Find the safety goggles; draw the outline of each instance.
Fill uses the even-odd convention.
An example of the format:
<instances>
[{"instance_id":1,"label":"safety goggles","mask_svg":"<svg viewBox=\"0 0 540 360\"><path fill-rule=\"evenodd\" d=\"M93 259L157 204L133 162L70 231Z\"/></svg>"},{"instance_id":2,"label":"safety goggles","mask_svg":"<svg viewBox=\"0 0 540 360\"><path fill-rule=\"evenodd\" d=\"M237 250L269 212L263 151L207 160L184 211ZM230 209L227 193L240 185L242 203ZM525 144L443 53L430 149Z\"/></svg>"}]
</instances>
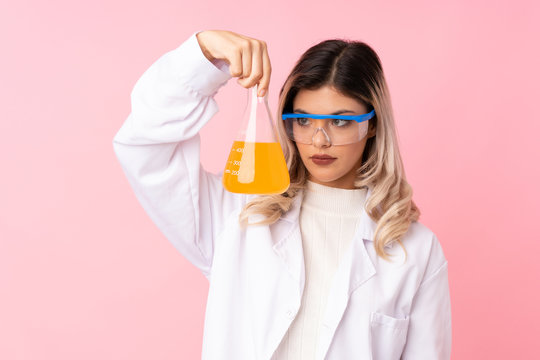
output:
<instances>
[{"instance_id":1,"label":"safety goggles","mask_svg":"<svg viewBox=\"0 0 540 360\"><path fill-rule=\"evenodd\" d=\"M330 145L345 145L361 141L367 135L368 129L368 120L372 119L375 115L375 111L373 110L367 114L355 115L322 115L318 114L286 113L282 115L288 137L293 141L304 144L313 144L317 146Z\"/></svg>"}]
</instances>

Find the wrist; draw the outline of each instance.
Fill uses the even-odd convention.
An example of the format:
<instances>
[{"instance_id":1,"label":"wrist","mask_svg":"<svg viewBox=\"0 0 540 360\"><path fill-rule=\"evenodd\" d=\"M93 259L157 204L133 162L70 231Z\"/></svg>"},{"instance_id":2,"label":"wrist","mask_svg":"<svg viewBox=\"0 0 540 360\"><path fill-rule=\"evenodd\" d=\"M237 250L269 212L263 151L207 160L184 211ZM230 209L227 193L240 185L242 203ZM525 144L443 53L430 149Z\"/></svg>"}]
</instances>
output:
<instances>
[{"instance_id":1,"label":"wrist","mask_svg":"<svg viewBox=\"0 0 540 360\"><path fill-rule=\"evenodd\" d=\"M210 61L216 60L215 59L207 48L204 43L204 35L205 37L204 31L203 31L196 34L197 41L202 52L205 57Z\"/></svg>"}]
</instances>

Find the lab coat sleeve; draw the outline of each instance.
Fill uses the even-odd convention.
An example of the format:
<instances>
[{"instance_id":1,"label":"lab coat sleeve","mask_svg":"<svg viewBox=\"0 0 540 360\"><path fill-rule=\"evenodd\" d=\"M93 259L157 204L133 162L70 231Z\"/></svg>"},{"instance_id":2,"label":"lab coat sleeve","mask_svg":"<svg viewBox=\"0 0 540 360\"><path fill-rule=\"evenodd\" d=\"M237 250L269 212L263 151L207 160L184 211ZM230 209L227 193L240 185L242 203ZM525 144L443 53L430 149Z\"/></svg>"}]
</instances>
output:
<instances>
[{"instance_id":1,"label":"lab coat sleeve","mask_svg":"<svg viewBox=\"0 0 540 360\"><path fill-rule=\"evenodd\" d=\"M437 238L433 236L433 244L428 269L413 301L411 311L406 344L401 359L406 360L450 360L451 340L451 312L448 273L448 263L444 257L442 250Z\"/></svg>"},{"instance_id":2,"label":"lab coat sleeve","mask_svg":"<svg viewBox=\"0 0 540 360\"><path fill-rule=\"evenodd\" d=\"M210 276L215 240L224 223L224 218L245 201L240 195L228 193L224 190L219 176L206 172L200 164L200 144L199 131L218 110L213 95L231 78L225 66L220 69L205 58L194 34L177 48L164 54L148 68L136 83L131 94L131 112L113 139L114 150L125 174L139 202L152 220L166 237L183 256L201 270L206 277Z\"/></svg>"}]
</instances>

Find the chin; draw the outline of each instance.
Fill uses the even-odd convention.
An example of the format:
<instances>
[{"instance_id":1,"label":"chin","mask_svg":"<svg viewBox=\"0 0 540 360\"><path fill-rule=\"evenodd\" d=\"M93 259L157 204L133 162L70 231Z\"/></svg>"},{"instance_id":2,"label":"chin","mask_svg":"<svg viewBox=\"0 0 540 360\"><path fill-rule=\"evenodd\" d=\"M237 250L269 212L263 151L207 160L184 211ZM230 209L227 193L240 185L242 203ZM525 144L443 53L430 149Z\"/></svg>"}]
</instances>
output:
<instances>
[{"instance_id":1,"label":"chin","mask_svg":"<svg viewBox=\"0 0 540 360\"><path fill-rule=\"evenodd\" d=\"M315 172L310 172L310 176L312 181L314 180L323 183L329 183L337 181L343 177L329 174L322 174Z\"/></svg>"}]
</instances>

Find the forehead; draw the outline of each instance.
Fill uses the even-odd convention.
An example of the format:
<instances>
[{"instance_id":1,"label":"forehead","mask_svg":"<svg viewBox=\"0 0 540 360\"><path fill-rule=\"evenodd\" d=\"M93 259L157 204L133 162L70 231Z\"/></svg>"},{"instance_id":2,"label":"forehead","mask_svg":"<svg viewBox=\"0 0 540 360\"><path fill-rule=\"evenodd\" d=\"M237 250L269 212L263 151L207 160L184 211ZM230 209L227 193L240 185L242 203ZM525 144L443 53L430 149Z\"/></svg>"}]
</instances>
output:
<instances>
[{"instance_id":1,"label":"forehead","mask_svg":"<svg viewBox=\"0 0 540 360\"><path fill-rule=\"evenodd\" d=\"M293 111L300 110L308 113L317 114L329 114L343 110L349 110L353 113L358 113L358 114L367 112L367 107L355 99L338 92L335 88L328 86L324 86L315 90L302 89L298 92L293 101Z\"/></svg>"}]
</instances>

